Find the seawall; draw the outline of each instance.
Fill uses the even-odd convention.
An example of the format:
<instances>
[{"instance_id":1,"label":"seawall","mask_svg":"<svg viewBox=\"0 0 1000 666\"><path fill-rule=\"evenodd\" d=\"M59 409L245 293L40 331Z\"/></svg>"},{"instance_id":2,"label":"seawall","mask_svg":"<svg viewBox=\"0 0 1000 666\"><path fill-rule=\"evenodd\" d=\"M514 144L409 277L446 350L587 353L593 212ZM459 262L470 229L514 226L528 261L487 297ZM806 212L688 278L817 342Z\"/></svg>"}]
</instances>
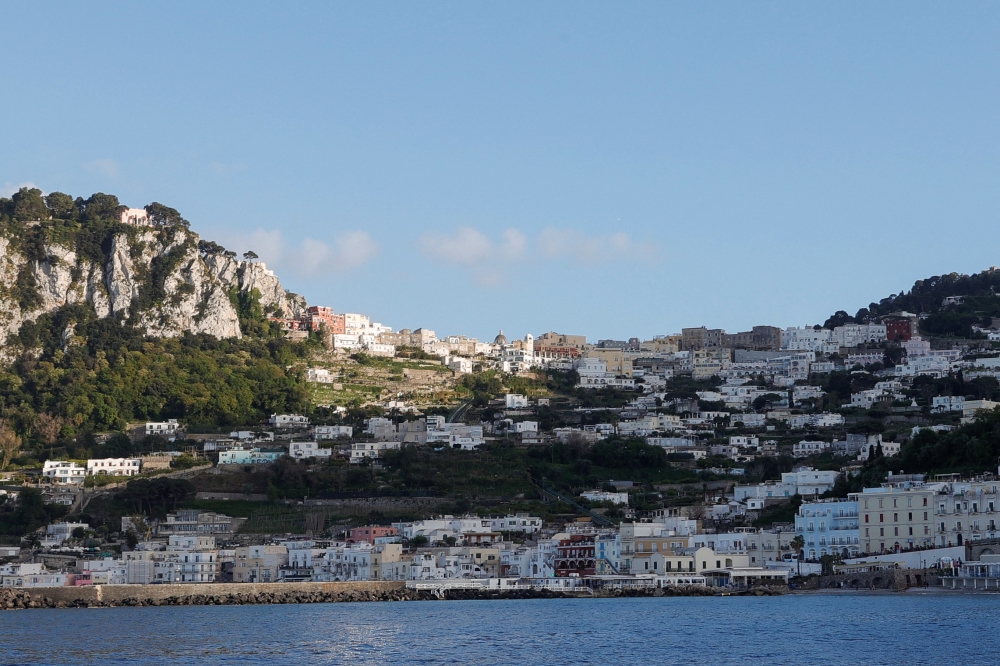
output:
<instances>
[{"instance_id":1,"label":"seawall","mask_svg":"<svg viewBox=\"0 0 1000 666\"><path fill-rule=\"evenodd\" d=\"M421 590L407 588L404 582L366 581L362 582L302 583L220 583L196 584L119 585L31 588L0 588L0 609L47 608L76 608L122 606L238 605L253 604L280 604L387 601L476 600L569 598L584 596L591 597L663 597L667 596L774 595L782 592L765 588L755 588L733 592L718 588L690 587L600 591L586 595L541 589L513 589L507 590L473 589Z\"/></svg>"},{"instance_id":2,"label":"seawall","mask_svg":"<svg viewBox=\"0 0 1000 666\"><path fill-rule=\"evenodd\" d=\"M144 585L95 585L91 586L0 589L0 608L165 605L305 603L349 601L376 601L405 600L419 596L405 589L405 582L366 581L365 582L237 583L164 584Z\"/></svg>"}]
</instances>

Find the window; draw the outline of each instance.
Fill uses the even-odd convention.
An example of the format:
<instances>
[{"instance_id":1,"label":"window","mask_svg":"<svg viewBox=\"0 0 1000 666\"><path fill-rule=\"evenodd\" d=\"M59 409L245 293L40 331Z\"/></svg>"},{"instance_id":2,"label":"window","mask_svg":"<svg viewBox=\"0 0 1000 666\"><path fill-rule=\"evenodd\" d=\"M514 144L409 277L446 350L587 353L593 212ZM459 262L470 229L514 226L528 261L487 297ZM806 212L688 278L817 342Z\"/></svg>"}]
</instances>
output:
<instances>
[{"instance_id":1,"label":"window","mask_svg":"<svg viewBox=\"0 0 1000 666\"><path fill-rule=\"evenodd\" d=\"M884 522L884 514L879 514L879 519L880 523L883 522Z\"/></svg>"},{"instance_id":2,"label":"window","mask_svg":"<svg viewBox=\"0 0 1000 666\"><path fill-rule=\"evenodd\" d=\"M925 497L923 499L923 506L927 506L928 504L928 499L929 498Z\"/></svg>"},{"instance_id":3,"label":"window","mask_svg":"<svg viewBox=\"0 0 1000 666\"><path fill-rule=\"evenodd\" d=\"M898 513L894 513L893 516L893 522L898 522Z\"/></svg>"},{"instance_id":4,"label":"window","mask_svg":"<svg viewBox=\"0 0 1000 666\"><path fill-rule=\"evenodd\" d=\"M884 536L884 528L879 528L880 536Z\"/></svg>"},{"instance_id":5,"label":"window","mask_svg":"<svg viewBox=\"0 0 1000 666\"><path fill-rule=\"evenodd\" d=\"M928 512L924 511L926 512L923 512L923 520L926 521L928 520Z\"/></svg>"},{"instance_id":6,"label":"window","mask_svg":"<svg viewBox=\"0 0 1000 666\"><path fill-rule=\"evenodd\" d=\"M869 521L869 515L867 514L865 514L864 519L865 519L865 523L868 523Z\"/></svg>"},{"instance_id":7,"label":"window","mask_svg":"<svg viewBox=\"0 0 1000 666\"><path fill-rule=\"evenodd\" d=\"M912 512L908 512L908 521L912 521L913 520L913 516Z\"/></svg>"}]
</instances>

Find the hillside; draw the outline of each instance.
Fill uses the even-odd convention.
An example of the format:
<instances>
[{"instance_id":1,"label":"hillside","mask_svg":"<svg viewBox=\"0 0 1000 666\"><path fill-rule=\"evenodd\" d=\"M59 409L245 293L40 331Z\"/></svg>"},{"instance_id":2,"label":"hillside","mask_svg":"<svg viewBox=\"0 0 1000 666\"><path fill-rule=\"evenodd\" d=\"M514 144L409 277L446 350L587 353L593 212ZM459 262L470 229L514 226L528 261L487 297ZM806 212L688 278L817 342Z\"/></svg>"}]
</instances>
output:
<instances>
[{"instance_id":1,"label":"hillside","mask_svg":"<svg viewBox=\"0 0 1000 666\"><path fill-rule=\"evenodd\" d=\"M1000 286L1000 269L993 267L977 274L969 275L954 273L916 281L910 290L889 296L858 310L853 317L846 311L838 311L827 320L824 326L830 328L848 323L868 323L895 312L902 311L924 315L920 324L921 331L928 335L968 338L974 337L973 326L989 326L993 317L1000 317L1000 296L996 293ZM960 296L962 302L945 304L945 298Z\"/></svg>"},{"instance_id":2,"label":"hillside","mask_svg":"<svg viewBox=\"0 0 1000 666\"><path fill-rule=\"evenodd\" d=\"M43 197L39 190L22 189L10 199L0 199L0 392L0 418L28 443L72 438L89 431L118 430L137 420L178 418L195 425L243 424L265 417L269 412L305 408L308 392L288 368L306 353L305 346L287 343L265 317L269 314L297 314L307 306L302 298L285 290L273 273L257 262L241 261L218 244L200 239L176 210L156 203L146 206L149 224L134 225L121 222L123 207L113 195L95 194L85 200L56 192ZM41 428L40 422L56 423L58 427Z\"/></svg>"},{"instance_id":3,"label":"hillside","mask_svg":"<svg viewBox=\"0 0 1000 666\"><path fill-rule=\"evenodd\" d=\"M242 335L237 308L254 293L265 314L278 311L294 315L305 308L305 300L284 290L276 277L261 264L236 259L235 254L212 242L203 242L176 210L155 203L148 206L151 226L134 226L120 222L121 205L113 195L95 194L86 200L55 192L43 198L40 191L23 189L10 200L0 200L0 345L16 335L25 323L72 305L85 305L99 318L113 318L155 337L175 337L185 333L204 333L220 338L238 338Z\"/></svg>"}]
</instances>

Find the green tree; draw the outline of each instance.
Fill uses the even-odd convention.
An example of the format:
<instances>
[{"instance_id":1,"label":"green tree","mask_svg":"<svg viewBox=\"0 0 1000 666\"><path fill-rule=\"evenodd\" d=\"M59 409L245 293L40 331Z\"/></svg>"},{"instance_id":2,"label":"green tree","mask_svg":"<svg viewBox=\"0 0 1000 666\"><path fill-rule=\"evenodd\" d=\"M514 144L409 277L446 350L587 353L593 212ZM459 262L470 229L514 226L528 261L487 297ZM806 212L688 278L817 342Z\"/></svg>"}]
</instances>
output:
<instances>
[{"instance_id":1,"label":"green tree","mask_svg":"<svg viewBox=\"0 0 1000 666\"><path fill-rule=\"evenodd\" d=\"M16 220L23 221L43 220L49 218L49 211L42 196L41 189L22 187L19 191L12 196L13 206L13 215Z\"/></svg>"},{"instance_id":2,"label":"green tree","mask_svg":"<svg viewBox=\"0 0 1000 666\"><path fill-rule=\"evenodd\" d=\"M154 202L144 207L152 223L163 226L188 226L188 222L183 218L177 210L159 203Z\"/></svg>"},{"instance_id":3,"label":"green tree","mask_svg":"<svg viewBox=\"0 0 1000 666\"><path fill-rule=\"evenodd\" d=\"M798 576L801 577L801 561L804 553L803 552L805 541L802 535L796 535L790 542L791 547L795 551L797 560Z\"/></svg>"},{"instance_id":4,"label":"green tree","mask_svg":"<svg viewBox=\"0 0 1000 666\"><path fill-rule=\"evenodd\" d=\"M90 221L101 220L118 221L121 204L116 196L102 193L96 193L83 202L83 216L85 220Z\"/></svg>"},{"instance_id":5,"label":"green tree","mask_svg":"<svg viewBox=\"0 0 1000 666\"><path fill-rule=\"evenodd\" d=\"M11 460L18 455L22 444L22 439L8 424L5 420L0 420L0 456L2 456L2 462L0 462L0 471L6 470Z\"/></svg>"},{"instance_id":6,"label":"green tree","mask_svg":"<svg viewBox=\"0 0 1000 666\"><path fill-rule=\"evenodd\" d=\"M54 218L64 220L74 220L79 216L79 211L73 199L70 195L59 192L53 192L43 198L49 212Z\"/></svg>"}]
</instances>

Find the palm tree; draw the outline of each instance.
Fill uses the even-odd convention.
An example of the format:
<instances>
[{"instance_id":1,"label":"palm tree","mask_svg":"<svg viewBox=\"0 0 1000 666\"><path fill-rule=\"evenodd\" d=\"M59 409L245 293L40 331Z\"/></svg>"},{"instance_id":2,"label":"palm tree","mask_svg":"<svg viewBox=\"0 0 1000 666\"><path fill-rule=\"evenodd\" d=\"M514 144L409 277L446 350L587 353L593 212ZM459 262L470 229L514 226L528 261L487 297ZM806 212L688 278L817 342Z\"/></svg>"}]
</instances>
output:
<instances>
[{"instance_id":1,"label":"palm tree","mask_svg":"<svg viewBox=\"0 0 1000 666\"><path fill-rule=\"evenodd\" d=\"M791 540L790 545L796 553L796 557L798 573L798 576L801 577L801 559L805 541L802 535L797 535Z\"/></svg>"}]
</instances>

